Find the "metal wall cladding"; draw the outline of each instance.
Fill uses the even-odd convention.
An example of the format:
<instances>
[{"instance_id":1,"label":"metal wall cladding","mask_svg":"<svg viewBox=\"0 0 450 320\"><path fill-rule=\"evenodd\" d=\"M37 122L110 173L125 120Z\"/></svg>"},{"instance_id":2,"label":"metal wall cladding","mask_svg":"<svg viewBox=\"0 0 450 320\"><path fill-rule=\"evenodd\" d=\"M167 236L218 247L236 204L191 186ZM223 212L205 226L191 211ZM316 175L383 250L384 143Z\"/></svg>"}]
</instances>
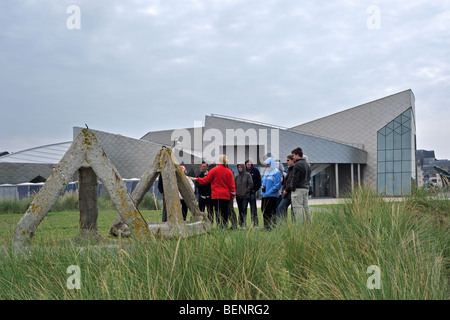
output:
<instances>
[{"instance_id":1,"label":"metal wall cladding","mask_svg":"<svg viewBox=\"0 0 450 320\"><path fill-rule=\"evenodd\" d=\"M40 175L46 179L51 173L53 169L54 164L30 163L8 163L0 163L0 184L17 184L31 181L31 180Z\"/></svg>"}]
</instances>

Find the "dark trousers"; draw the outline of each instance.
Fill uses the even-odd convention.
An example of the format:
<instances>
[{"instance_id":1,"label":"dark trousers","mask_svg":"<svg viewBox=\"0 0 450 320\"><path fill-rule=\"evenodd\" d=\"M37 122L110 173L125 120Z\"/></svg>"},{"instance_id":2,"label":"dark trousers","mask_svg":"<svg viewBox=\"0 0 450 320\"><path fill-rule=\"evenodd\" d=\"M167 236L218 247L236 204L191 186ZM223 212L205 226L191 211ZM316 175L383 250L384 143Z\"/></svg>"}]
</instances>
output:
<instances>
[{"instance_id":1,"label":"dark trousers","mask_svg":"<svg viewBox=\"0 0 450 320\"><path fill-rule=\"evenodd\" d=\"M186 220L188 209L188 208L184 200L180 199L182 212L183 218L185 220ZM163 205L162 218L162 222L167 222L167 214L166 205L164 197L163 198Z\"/></svg>"},{"instance_id":2,"label":"dark trousers","mask_svg":"<svg viewBox=\"0 0 450 320\"><path fill-rule=\"evenodd\" d=\"M167 214L166 205L164 197L164 194L163 197L163 205L162 218L162 222L167 222Z\"/></svg>"},{"instance_id":3,"label":"dark trousers","mask_svg":"<svg viewBox=\"0 0 450 320\"><path fill-rule=\"evenodd\" d=\"M276 219L277 199L277 197L263 197L262 200L262 209L264 224L265 229L271 229L275 223Z\"/></svg>"},{"instance_id":4,"label":"dark trousers","mask_svg":"<svg viewBox=\"0 0 450 320\"><path fill-rule=\"evenodd\" d=\"M183 199L180 200L182 209L183 220L186 221L188 209L187 205Z\"/></svg>"},{"instance_id":5,"label":"dark trousers","mask_svg":"<svg viewBox=\"0 0 450 320\"><path fill-rule=\"evenodd\" d=\"M212 202L213 206L216 216L216 221L218 226L222 228L226 228L228 224L229 212L229 206L230 200L226 199L212 199Z\"/></svg>"},{"instance_id":6,"label":"dark trousers","mask_svg":"<svg viewBox=\"0 0 450 320\"><path fill-rule=\"evenodd\" d=\"M199 209L201 212L205 212L205 210L207 211L209 220L212 222L214 222L214 212L212 206L212 201L210 196L205 198L199 195L198 197L198 201Z\"/></svg>"},{"instance_id":7,"label":"dark trousers","mask_svg":"<svg viewBox=\"0 0 450 320\"><path fill-rule=\"evenodd\" d=\"M232 229L236 229L237 227L237 222L238 224L236 213L234 209L234 207L233 200L230 200L229 203L229 219L231 223L231 227Z\"/></svg>"},{"instance_id":8,"label":"dark trousers","mask_svg":"<svg viewBox=\"0 0 450 320\"><path fill-rule=\"evenodd\" d=\"M239 212L239 226L242 227L246 227L247 223L247 209L250 198L243 198L237 197L236 200Z\"/></svg>"},{"instance_id":9,"label":"dark trousers","mask_svg":"<svg viewBox=\"0 0 450 320\"><path fill-rule=\"evenodd\" d=\"M258 226L259 224L257 212L257 204L256 193L251 192L249 201L251 214L251 219L254 226Z\"/></svg>"}]
</instances>

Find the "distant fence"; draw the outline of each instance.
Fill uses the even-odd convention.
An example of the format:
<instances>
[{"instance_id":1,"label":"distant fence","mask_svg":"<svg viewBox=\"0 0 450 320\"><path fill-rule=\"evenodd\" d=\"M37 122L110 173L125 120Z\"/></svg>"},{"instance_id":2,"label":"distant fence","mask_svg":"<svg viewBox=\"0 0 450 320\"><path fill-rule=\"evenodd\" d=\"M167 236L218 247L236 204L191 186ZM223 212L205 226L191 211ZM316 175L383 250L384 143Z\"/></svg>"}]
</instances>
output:
<instances>
[{"instance_id":1,"label":"distant fence","mask_svg":"<svg viewBox=\"0 0 450 320\"><path fill-rule=\"evenodd\" d=\"M0 185L0 201L7 200L15 200L13 199L21 200L29 197L39 192L39 191L45 183L24 183L20 184L4 184ZM127 189L130 194L132 193L139 182L139 179L123 179L126 185ZM78 182L70 182L66 188L65 192L78 192ZM159 191L157 187L158 180L157 180L150 189L149 193L155 194L157 198L163 198ZM102 186L101 182L99 182L98 189L98 195L107 194L106 190Z\"/></svg>"}]
</instances>

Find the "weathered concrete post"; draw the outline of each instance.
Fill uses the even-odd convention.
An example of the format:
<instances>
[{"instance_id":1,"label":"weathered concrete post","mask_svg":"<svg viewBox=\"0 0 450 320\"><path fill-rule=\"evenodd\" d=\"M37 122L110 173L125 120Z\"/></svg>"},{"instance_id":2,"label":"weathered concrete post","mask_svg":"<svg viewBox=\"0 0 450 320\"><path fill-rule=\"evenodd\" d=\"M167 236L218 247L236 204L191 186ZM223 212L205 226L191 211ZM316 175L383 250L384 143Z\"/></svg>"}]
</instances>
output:
<instances>
[{"instance_id":1,"label":"weathered concrete post","mask_svg":"<svg viewBox=\"0 0 450 320\"><path fill-rule=\"evenodd\" d=\"M99 240L101 237L97 230L98 208L98 186L97 177L93 169L89 167L81 167L78 171L79 195L79 199L80 221L79 225L80 229L80 237L86 239Z\"/></svg>"},{"instance_id":2,"label":"weathered concrete post","mask_svg":"<svg viewBox=\"0 0 450 320\"><path fill-rule=\"evenodd\" d=\"M162 157L162 168L161 172L163 181L164 197L166 205L166 209L168 213L167 218L167 222L169 226L181 226L184 222L182 213L176 174L172 165L170 154L165 153Z\"/></svg>"}]
</instances>

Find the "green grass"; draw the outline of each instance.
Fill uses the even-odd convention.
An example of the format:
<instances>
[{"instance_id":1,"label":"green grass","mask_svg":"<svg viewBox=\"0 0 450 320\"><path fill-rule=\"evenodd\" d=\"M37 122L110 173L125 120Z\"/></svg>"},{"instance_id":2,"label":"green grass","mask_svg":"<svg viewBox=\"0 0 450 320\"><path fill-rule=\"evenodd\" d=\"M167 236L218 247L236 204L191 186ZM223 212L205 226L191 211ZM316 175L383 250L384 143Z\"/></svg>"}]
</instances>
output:
<instances>
[{"instance_id":1,"label":"green grass","mask_svg":"<svg viewBox=\"0 0 450 320\"><path fill-rule=\"evenodd\" d=\"M113 210L100 211L98 224L100 233L117 246L89 246L81 248L67 240L77 235L79 212L50 212L37 230L28 255L17 254L11 245L10 233L21 215L6 214L0 215L0 270L0 299L284 299L449 299L449 228L450 200L431 200L427 194L416 192L404 202L389 203L368 190L358 190L355 195L344 204L313 213L313 222L300 227L288 221L280 224L270 232L262 229L232 230L213 229L209 234L183 239L157 239L144 242L126 242L123 238L119 246L118 240L107 235L111 223L117 213ZM68 289L65 282L70 275L66 271L70 265L78 265L81 271L81 290ZM368 289L366 269L372 265L380 266L381 274L381 289ZM161 211L141 210L147 221L160 221Z\"/></svg>"}]
</instances>

